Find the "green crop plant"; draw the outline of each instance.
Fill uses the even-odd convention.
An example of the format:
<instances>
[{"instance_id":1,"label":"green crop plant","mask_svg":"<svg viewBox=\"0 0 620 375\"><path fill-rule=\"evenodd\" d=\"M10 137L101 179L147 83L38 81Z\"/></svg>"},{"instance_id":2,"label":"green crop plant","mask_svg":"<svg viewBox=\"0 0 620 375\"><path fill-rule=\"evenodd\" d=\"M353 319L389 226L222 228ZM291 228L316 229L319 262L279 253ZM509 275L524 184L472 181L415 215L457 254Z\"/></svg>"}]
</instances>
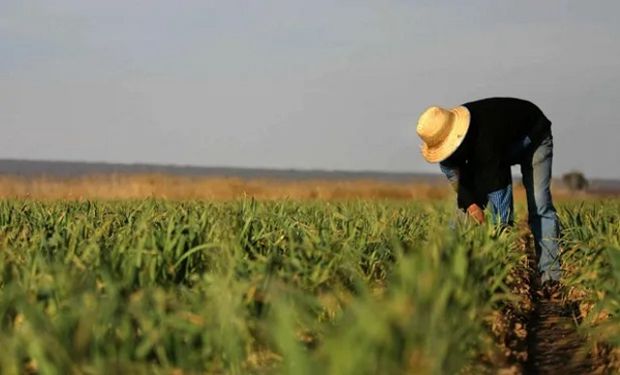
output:
<instances>
[{"instance_id":1,"label":"green crop plant","mask_svg":"<svg viewBox=\"0 0 620 375\"><path fill-rule=\"evenodd\" d=\"M573 292L573 299L579 303L578 317L584 321L581 325L582 331L596 341L609 344L618 350L620 346L620 290L620 202L616 200L574 203L565 205L560 211L564 228L563 232L564 262L566 282Z\"/></svg>"},{"instance_id":2,"label":"green crop plant","mask_svg":"<svg viewBox=\"0 0 620 375\"><path fill-rule=\"evenodd\" d=\"M0 373L7 374L35 370L43 374L88 373L287 373L302 374L447 373L492 371L497 351L488 321L493 312L511 306L518 308L519 300L510 287L512 272L524 264L524 255L517 246L517 231L498 233L492 225L475 226L467 222L452 222L452 212L446 204L359 201L337 202L258 202L251 200L215 203L194 201L174 202L157 200L48 202L0 200Z\"/></svg>"}]
</instances>

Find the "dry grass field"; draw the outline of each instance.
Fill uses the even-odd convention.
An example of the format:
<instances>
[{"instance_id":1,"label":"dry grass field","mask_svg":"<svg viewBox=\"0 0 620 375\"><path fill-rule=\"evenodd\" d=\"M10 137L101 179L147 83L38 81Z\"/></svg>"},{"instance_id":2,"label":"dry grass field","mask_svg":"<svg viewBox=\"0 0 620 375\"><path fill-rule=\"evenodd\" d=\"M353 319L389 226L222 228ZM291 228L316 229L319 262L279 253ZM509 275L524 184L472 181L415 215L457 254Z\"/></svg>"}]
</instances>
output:
<instances>
[{"instance_id":1,"label":"dry grass field","mask_svg":"<svg viewBox=\"0 0 620 375\"><path fill-rule=\"evenodd\" d=\"M442 199L450 196L452 192L448 184L388 182L369 180L304 180L250 179L219 177L187 177L159 174L103 174L69 178L0 176L0 198L28 198L49 200L62 199L76 200L87 199L137 199L146 197L177 200L193 199L206 200L226 200L249 197L261 200L290 199L297 200L385 199L410 200ZM554 196L559 199L574 198L572 194L562 189L554 189ZM522 187L518 183L515 189L515 197L517 201L523 200L524 194Z\"/></svg>"},{"instance_id":2,"label":"dry grass field","mask_svg":"<svg viewBox=\"0 0 620 375\"><path fill-rule=\"evenodd\" d=\"M438 199L446 197L450 193L448 185L436 186L430 184L410 183L396 183L358 180L352 181L333 181L311 180L300 181L259 179L255 180L246 180L238 178L211 178L185 177L155 174L145 175L99 175L71 178L31 178L8 176L0 177L0 198L73 199L133 199L149 197L177 200L188 199L225 200L247 197L251 197L262 200L287 199L303 200L312 199L326 200L355 198L372 199Z\"/></svg>"}]
</instances>

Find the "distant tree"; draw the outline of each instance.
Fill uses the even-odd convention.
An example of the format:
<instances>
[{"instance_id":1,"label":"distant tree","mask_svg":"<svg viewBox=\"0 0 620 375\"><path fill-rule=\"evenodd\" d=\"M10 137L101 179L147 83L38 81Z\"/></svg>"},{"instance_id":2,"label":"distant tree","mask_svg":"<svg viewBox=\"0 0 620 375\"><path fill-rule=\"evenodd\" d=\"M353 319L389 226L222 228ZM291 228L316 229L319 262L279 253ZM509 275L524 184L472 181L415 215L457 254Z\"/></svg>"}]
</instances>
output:
<instances>
[{"instance_id":1,"label":"distant tree","mask_svg":"<svg viewBox=\"0 0 620 375\"><path fill-rule=\"evenodd\" d=\"M574 192L579 191L583 191L587 188L589 184L583 173L578 171L572 171L567 173L562 176L562 180L566 187L570 190Z\"/></svg>"}]
</instances>

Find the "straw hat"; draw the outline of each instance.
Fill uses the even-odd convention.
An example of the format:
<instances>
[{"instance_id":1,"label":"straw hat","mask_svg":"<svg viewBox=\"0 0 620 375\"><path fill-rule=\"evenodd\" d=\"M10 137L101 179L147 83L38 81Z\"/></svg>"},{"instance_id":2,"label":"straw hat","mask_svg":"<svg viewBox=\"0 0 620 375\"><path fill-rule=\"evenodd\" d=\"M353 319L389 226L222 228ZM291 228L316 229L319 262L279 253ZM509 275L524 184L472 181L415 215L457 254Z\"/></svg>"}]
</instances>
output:
<instances>
[{"instance_id":1,"label":"straw hat","mask_svg":"<svg viewBox=\"0 0 620 375\"><path fill-rule=\"evenodd\" d=\"M437 106L432 106L423 112L418 120L417 129L417 133L422 140L421 151L423 156L428 162L433 163L441 162L446 159L455 152L462 142L468 130L470 122L470 113L466 107L461 106L448 110Z\"/></svg>"}]
</instances>

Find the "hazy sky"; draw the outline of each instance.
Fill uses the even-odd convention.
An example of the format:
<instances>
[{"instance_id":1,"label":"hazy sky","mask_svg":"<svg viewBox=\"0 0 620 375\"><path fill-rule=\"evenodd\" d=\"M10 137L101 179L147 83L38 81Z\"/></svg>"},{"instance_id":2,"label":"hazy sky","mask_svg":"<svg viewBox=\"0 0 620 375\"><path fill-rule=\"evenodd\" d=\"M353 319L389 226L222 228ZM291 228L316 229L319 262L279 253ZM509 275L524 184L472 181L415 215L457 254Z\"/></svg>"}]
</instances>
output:
<instances>
[{"instance_id":1,"label":"hazy sky","mask_svg":"<svg viewBox=\"0 0 620 375\"><path fill-rule=\"evenodd\" d=\"M553 122L556 175L576 167L591 177L620 177L620 1L519 1L289 0L203 0L199 1L147 0L51 1L0 0L0 158L48 159L185 164L193 165L400 171L438 171L420 157L415 127L418 115L430 104L450 106L487 96L517 96L536 102Z\"/></svg>"}]
</instances>

